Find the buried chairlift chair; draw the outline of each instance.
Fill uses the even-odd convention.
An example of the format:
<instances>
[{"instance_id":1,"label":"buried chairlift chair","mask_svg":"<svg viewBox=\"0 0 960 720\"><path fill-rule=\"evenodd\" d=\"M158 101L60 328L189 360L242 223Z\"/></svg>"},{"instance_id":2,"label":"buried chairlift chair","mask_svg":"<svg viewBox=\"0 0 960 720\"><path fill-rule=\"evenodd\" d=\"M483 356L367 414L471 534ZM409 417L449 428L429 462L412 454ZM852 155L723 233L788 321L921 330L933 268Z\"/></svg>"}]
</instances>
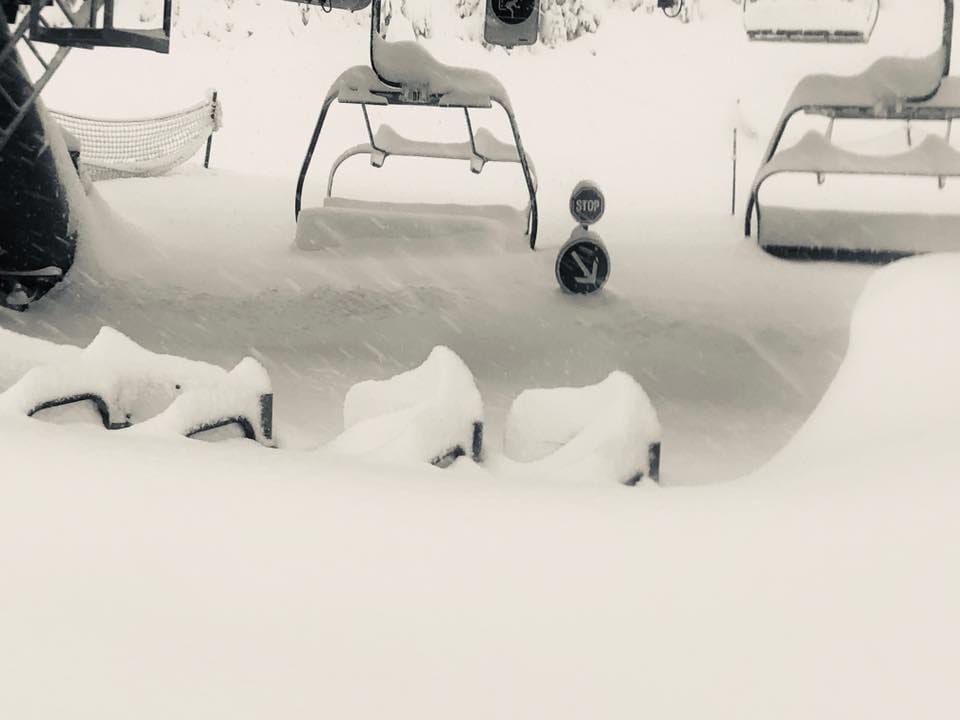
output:
<instances>
[{"instance_id":1,"label":"buried chairlift chair","mask_svg":"<svg viewBox=\"0 0 960 720\"><path fill-rule=\"evenodd\" d=\"M345 235L336 229L336 217L357 217L357 210L341 199L333 197L335 175L346 160L358 155L369 156L371 165L379 169L391 155L396 156L460 160L469 162L472 172L479 174L488 162L504 162L520 164L529 198L525 213L525 232L531 249L535 248L538 228L537 183L532 162L524 150L515 116L505 89L495 77L479 70L446 66L435 60L425 49L413 42L386 42L380 34L381 0L374 0L371 7L371 66L354 66L342 73L327 93L300 171L295 195L295 216L297 220L297 244L304 249L318 249L329 244L336 246ZM302 196L306 177L330 107L335 102L360 106L368 139L366 143L349 148L334 161L328 176L326 200L323 207L302 209ZM403 138L387 124L373 130L368 106L406 106L463 109L468 138L460 143L424 142ZM474 130L470 110L488 109L497 104L505 111L513 136L513 144L502 142L486 129ZM346 2L352 8L368 4L370 0L333 0L335 8ZM317 244L315 234L323 235L325 239ZM414 205L415 212L426 206Z\"/></svg>"},{"instance_id":2,"label":"buried chairlift chair","mask_svg":"<svg viewBox=\"0 0 960 720\"><path fill-rule=\"evenodd\" d=\"M892 222L892 216L883 216L884 228L891 236L885 239L869 222L871 215L860 213L849 223L836 211L768 210L774 221L765 223L760 201L760 189L769 177L783 173L814 173L821 184L827 174L879 176L936 177L941 190L947 177L960 177L960 153L950 145L951 122L960 117L960 79L949 77L953 20L953 0L944 0L942 46L927 58L880 58L861 74L853 76L813 75L802 79L790 97L780 117L753 182L745 214L745 235L750 237L756 213L757 240L763 249L776 256L806 259L840 259L884 261L923 251L945 249L949 239L940 230L935 216L905 215L902 223ZM832 142L833 125L836 120L861 120L942 121L947 124L945 138L931 136L904 152L886 156L862 154L840 148ZM826 134L810 130L797 145L778 151L789 120L800 111L829 119ZM920 245L909 241L911 237L921 237ZM925 239L923 228L933 231Z\"/></svg>"},{"instance_id":3,"label":"buried chairlift chair","mask_svg":"<svg viewBox=\"0 0 960 720\"><path fill-rule=\"evenodd\" d=\"M879 12L879 0L743 0L743 21L749 40L766 41L825 42L846 43L867 42L872 34Z\"/></svg>"}]
</instances>

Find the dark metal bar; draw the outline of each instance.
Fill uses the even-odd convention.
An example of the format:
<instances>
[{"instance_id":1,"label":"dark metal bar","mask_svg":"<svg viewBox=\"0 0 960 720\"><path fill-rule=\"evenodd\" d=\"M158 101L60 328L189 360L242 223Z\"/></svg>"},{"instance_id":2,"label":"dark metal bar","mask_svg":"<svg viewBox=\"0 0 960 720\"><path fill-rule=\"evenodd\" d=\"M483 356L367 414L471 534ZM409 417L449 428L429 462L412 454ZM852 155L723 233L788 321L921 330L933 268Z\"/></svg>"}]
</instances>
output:
<instances>
[{"instance_id":1,"label":"dark metal bar","mask_svg":"<svg viewBox=\"0 0 960 720\"><path fill-rule=\"evenodd\" d=\"M14 51L19 40L24 37L28 28L30 27L31 15L29 14L23 18L6 43L0 50L0 64L1 66Z\"/></svg>"},{"instance_id":2,"label":"dark metal bar","mask_svg":"<svg viewBox=\"0 0 960 720\"><path fill-rule=\"evenodd\" d=\"M104 28L114 28L114 0L105 0L104 9Z\"/></svg>"},{"instance_id":3,"label":"dark metal bar","mask_svg":"<svg viewBox=\"0 0 960 720\"><path fill-rule=\"evenodd\" d=\"M204 168L208 170L212 147L213 137L215 130L212 130L207 139L204 162ZM212 120L216 118L218 95L218 93L215 89L212 94Z\"/></svg>"},{"instance_id":4,"label":"dark metal bar","mask_svg":"<svg viewBox=\"0 0 960 720\"><path fill-rule=\"evenodd\" d=\"M326 98L309 144L298 178L295 196L295 219L298 219L301 209L302 193L306 176L310 166L317 143L330 107L337 97L337 94L330 94Z\"/></svg>"},{"instance_id":5,"label":"dark metal bar","mask_svg":"<svg viewBox=\"0 0 960 720\"><path fill-rule=\"evenodd\" d=\"M33 91L21 107L17 114L0 136L0 150L2 150L33 106L42 91L71 49L70 47L61 47L51 61L49 67L35 84Z\"/></svg>"},{"instance_id":6,"label":"dark metal bar","mask_svg":"<svg viewBox=\"0 0 960 720\"><path fill-rule=\"evenodd\" d=\"M7 92L0 84L0 96L15 110L19 110L20 107L17 103Z\"/></svg>"},{"instance_id":7,"label":"dark metal bar","mask_svg":"<svg viewBox=\"0 0 960 720\"><path fill-rule=\"evenodd\" d=\"M470 139L471 150L474 155L479 155L476 146L474 132L471 119L468 108L464 107L464 110L466 122Z\"/></svg>"},{"instance_id":8,"label":"dark metal bar","mask_svg":"<svg viewBox=\"0 0 960 720\"><path fill-rule=\"evenodd\" d=\"M945 51L945 55L943 73L944 78L950 74L952 49L953 29L954 9L953 0L944 0L944 12L943 35L942 44Z\"/></svg>"},{"instance_id":9,"label":"dark metal bar","mask_svg":"<svg viewBox=\"0 0 960 720\"><path fill-rule=\"evenodd\" d=\"M529 244L531 249L535 250L538 230L538 207L536 193L536 185L531 173L527 156L523 147L517 122L512 110L496 98L490 98L493 102L501 106L508 117L528 191L530 200L528 215L528 224L527 233L529 237Z\"/></svg>"},{"instance_id":10,"label":"dark metal bar","mask_svg":"<svg viewBox=\"0 0 960 720\"><path fill-rule=\"evenodd\" d=\"M371 147L376 147L373 131L366 103L361 103L361 108L364 121Z\"/></svg>"},{"instance_id":11,"label":"dark metal bar","mask_svg":"<svg viewBox=\"0 0 960 720\"><path fill-rule=\"evenodd\" d=\"M375 54L376 39L382 38L381 31L381 20L382 0L372 0L371 11L370 53L370 61L371 67L378 78L381 82L392 87L397 87L397 85L387 80L380 72L377 66Z\"/></svg>"}]
</instances>

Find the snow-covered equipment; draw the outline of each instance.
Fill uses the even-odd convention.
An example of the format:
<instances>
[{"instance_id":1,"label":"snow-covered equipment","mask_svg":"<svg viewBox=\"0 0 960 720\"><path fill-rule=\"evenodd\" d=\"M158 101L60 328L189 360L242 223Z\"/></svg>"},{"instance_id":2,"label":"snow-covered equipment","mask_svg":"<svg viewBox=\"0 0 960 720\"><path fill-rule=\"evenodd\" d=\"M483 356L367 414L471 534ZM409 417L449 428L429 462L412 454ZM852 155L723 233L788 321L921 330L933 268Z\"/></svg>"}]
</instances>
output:
<instances>
[{"instance_id":1,"label":"snow-covered equipment","mask_svg":"<svg viewBox=\"0 0 960 720\"><path fill-rule=\"evenodd\" d=\"M627 373L616 371L599 383L585 387L524 390L512 403L506 422L504 452L511 460L523 464L522 475L587 483L615 481L632 486L647 476L659 483L660 470L661 427L655 409L643 388Z\"/></svg>"},{"instance_id":2,"label":"snow-covered equipment","mask_svg":"<svg viewBox=\"0 0 960 720\"><path fill-rule=\"evenodd\" d=\"M750 237L756 214L757 241L765 250L776 256L825 259L886 260L928 250L956 249L957 244L940 232L923 232L923 228L940 221L923 214L896 215L886 208L879 227L875 213L850 214L837 210L821 211L760 206L760 190L769 177L785 173L814 173L821 185L828 174L859 175L925 176L936 178L941 189L947 178L960 174L960 153L950 145L952 122L960 116L960 83L957 78L949 77L953 26L953 0L944 0L942 45L932 54L923 58L882 57L861 74L853 76L813 75L803 78L792 93L776 125L752 185L745 213L745 235ZM945 123L945 137L930 136L914 148L909 131L907 147L891 154L866 154L842 148L832 140L836 120L879 121L939 121ZM829 119L825 132L811 131L795 145L780 151L780 145L789 122L799 111Z\"/></svg>"},{"instance_id":3,"label":"snow-covered equipment","mask_svg":"<svg viewBox=\"0 0 960 720\"><path fill-rule=\"evenodd\" d=\"M536 44L539 32L540 0L486 0L484 38L487 43L508 47Z\"/></svg>"},{"instance_id":4,"label":"snow-covered equipment","mask_svg":"<svg viewBox=\"0 0 960 720\"><path fill-rule=\"evenodd\" d=\"M205 168L208 164L213 135L222 125L222 108L216 91L212 91L206 99L185 109L157 116L129 119L100 119L58 111L50 111L53 118L80 142L80 164L93 181L121 178L154 176L165 174L192 158L206 145Z\"/></svg>"},{"instance_id":5,"label":"snow-covered equipment","mask_svg":"<svg viewBox=\"0 0 960 720\"><path fill-rule=\"evenodd\" d=\"M524 231L531 249L535 247L538 227L537 183L533 165L523 146L514 112L505 88L494 76L475 69L452 67L438 62L421 46L413 42L385 42L380 33L380 0L374 0L371 11L371 65L349 67L333 84L325 98L299 174L295 197L295 217L298 221L296 244L306 250L341 246L356 234L356 212L344 212L343 199L334 197L334 181L337 172L347 159L360 155L368 156L373 167L380 169L391 155L465 161L476 175L490 162L516 163L520 166L529 198L525 210ZM305 181L329 111L334 102L360 106L368 142L347 149L334 162L328 175L326 199L322 207L301 208ZM463 111L467 136L463 142L451 143L411 140L403 137L386 124L374 130L368 109L371 105L380 108L403 106L427 108L459 109ZM512 144L501 141L484 129L474 131L470 110L492 108L496 104L506 113L513 136ZM372 217L375 226L385 226L403 211L418 217L434 212L442 216L449 214L449 206L432 206L421 203L414 206L393 205L388 218ZM376 207L368 207L363 210L369 219L376 214Z\"/></svg>"},{"instance_id":6,"label":"snow-covered equipment","mask_svg":"<svg viewBox=\"0 0 960 720\"><path fill-rule=\"evenodd\" d=\"M77 233L62 173L74 172L64 143L55 137L57 130L43 107L36 102L42 84L31 82L17 51L17 42L24 37L28 25L26 18L12 33L5 17L0 14L0 306L22 310L57 284L74 262Z\"/></svg>"},{"instance_id":7,"label":"snow-covered equipment","mask_svg":"<svg viewBox=\"0 0 960 720\"><path fill-rule=\"evenodd\" d=\"M173 0L155 0L161 22L160 27L122 28L115 23L114 0L86 0L82 2L49 2L45 0L3 0L0 16L0 306L21 310L44 295L63 278L73 264L78 234L69 204L65 173L74 171L58 131L38 102L40 94L74 47L92 48L102 46L138 48L167 53L169 45ZM23 43L43 70L33 82L20 59L17 47ZM54 44L57 51L45 56L38 46L42 43ZM20 13L21 6L29 6L29 12Z\"/></svg>"},{"instance_id":8,"label":"snow-covered equipment","mask_svg":"<svg viewBox=\"0 0 960 720\"><path fill-rule=\"evenodd\" d=\"M53 3L46 0L20 0L20 5L30 5L30 39L35 42L53 43L62 47L116 47L144 49L162 53L169 52L173 0L155 0L154 5L161 23L156 27L121 28L115 24L115 0L87 0L78 6L57 0L57 4L68 21L61 26L50 24L41 13L44 7ZM140 17L148 16L147 8L141 8Z\"/></svg>"},{"instance_id":9,"label":"snow-covered equipment","mask_svg":"<svg viewBox=\"0 0 960 720\"><path fill-rule=\"evenodd\" d=\"M862 43L869 41L879 15L879 0L743 0L743 22L749 39L759 41L780 41Z\"/></svg>"},{"instance_id":10,"label":"snow-covered equipment","mask_svg":"<svg viewBox=\"0 0 960 720\"><path fill-rule=\"evenodd\" d=\"M483 407L481 397L472 374L464 362L450 349L438 345L420 367L381 381L365 381L353 386L347 394L344 405L344 432L327 447L331 451L383 461L410 463L426 462L443 467L468 454L476 461L481 459L483 436Z\"/></svg>"},{"instance_id":11,"label":"snow-covered equipment","mask_svg":"<svg viewBox=\"0 0 960 720\"><path fill-rule=\"evenodd\" d=\"M0 414L32 417L45 410L80 403L90 403L97 411L104 427L111 430L131 428L130 432L191 437L226 426L237 426L245 437L273 447L273 396L269 377L259 362L247 357L229 372L215 365L174 356L151 353L114 329L104 327L86 348L63 360L35 367L0 395Z\"/></svg>"}]
</instances>

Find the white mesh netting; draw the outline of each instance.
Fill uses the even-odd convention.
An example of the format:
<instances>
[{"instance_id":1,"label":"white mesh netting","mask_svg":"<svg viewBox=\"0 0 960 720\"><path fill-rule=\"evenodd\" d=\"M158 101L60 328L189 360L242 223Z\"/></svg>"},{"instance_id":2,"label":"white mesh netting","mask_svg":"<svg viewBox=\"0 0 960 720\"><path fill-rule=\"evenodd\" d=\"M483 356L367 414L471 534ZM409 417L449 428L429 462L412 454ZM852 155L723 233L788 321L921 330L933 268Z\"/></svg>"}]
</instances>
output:
<instances>
[{"instance_id":1,"label":"white mesh netting","mask_svg":"<svg viewBox=\"0 0 960 720\"><path fill-rule=\"evenodd\" d=\"M81 166L94 181L129 177L161 175L186 162L202 148L209 136L221 127L221 109L214 93L208 99L189 108L162 116L136 119L99 119L52 111L52 115L63 128L80 142L81 150L80 158Z\"/></svg>"}]
</instances>

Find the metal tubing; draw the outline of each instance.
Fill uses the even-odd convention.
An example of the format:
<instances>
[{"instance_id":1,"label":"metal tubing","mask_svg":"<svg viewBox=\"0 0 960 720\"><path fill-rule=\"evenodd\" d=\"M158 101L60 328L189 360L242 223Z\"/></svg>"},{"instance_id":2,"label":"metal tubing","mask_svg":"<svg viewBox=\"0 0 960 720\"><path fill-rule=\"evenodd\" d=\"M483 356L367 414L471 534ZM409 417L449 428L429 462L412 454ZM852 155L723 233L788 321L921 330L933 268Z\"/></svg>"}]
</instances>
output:
<instances>
[{"instance_id":1,"label":"metal tubing","mask_svg":"<svg viewBox=\"0 0 960 720\"><path fill-rule=\"evenodd\" d=\"M335 94L330 94L326 98L317 122L312 136L299 174L295 197L295 220L299 218L301 207L302 193L305 181L306 175L309 169L317 143L330 107L337 97Z\"/></svg>"},{"instance_id":2,"label":"metal tubing","mask_svg":"<svg viewBox=\"0 0 960 720\"><path fill-rule=\"evenodd\" d=\"M527 232L531 249L535 249L538 229L538 208L536 194L536 186L531 173L527 156L523 147L516 119L511 109L497 98L491 98L492 102L501 106L508 117L528 191L530 199L528 214L528 227Z\"/></svg>"}]
</instances>

